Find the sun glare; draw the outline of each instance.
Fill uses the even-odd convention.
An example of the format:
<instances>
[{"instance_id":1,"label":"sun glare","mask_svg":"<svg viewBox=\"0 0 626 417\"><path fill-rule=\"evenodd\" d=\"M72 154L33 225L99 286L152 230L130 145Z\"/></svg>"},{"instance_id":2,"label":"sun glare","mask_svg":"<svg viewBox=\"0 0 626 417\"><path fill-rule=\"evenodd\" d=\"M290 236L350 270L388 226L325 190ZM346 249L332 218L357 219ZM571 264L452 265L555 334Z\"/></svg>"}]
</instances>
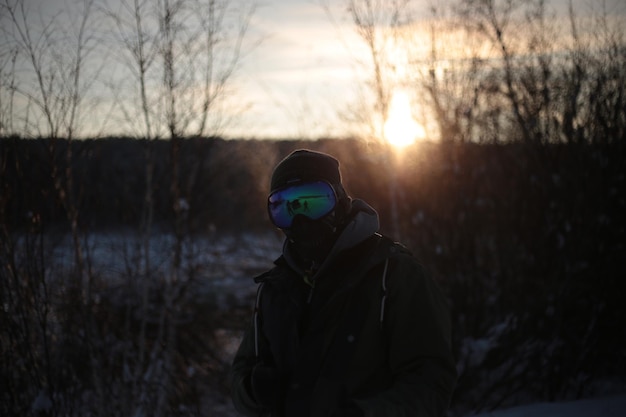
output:
<instances>
[{"instance_id":1,"label":"sun glare","mask_svg":"<svg viewBox=\"0 0 626 417\"><path fill-rule=\"evenodd\" d=\"M394 92L390 103L389 114L387 120L384 125L384 132L385 138L392 146L401 147L407 146L415 142L416 140L425 138L425 131L423 127L412 118L411 111L411 107L409 97L407 93L402 91Z\"/></svg>"}]
</instances>

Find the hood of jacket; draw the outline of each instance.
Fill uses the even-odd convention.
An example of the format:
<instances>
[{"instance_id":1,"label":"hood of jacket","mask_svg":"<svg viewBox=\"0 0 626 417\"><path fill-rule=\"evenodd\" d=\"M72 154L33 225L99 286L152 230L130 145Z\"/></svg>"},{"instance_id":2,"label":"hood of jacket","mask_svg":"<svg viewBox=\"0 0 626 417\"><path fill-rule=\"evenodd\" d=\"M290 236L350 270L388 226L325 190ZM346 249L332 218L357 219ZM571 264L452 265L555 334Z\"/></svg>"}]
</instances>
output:
<instances>
[{"instance_id":1,"label":"hood of jacket","mask_svg":"<svg viewBox=\"0 0 626 417\"><path fill-rule=\"evenodd\" d=\"M322 273L324 269L328 266L339 253L357 245L373 235L379 230L379 219L377 211L364 201L359 199L354 199L351 203L351 208L348 216L349 220L338 236L333 246L321 265L317 269L313 279ZM283 256L288 265L294 270L300 274L304 273L302 266L299 264L288 239L286 239L283 246Z\"/></svg>"}]
</instances>

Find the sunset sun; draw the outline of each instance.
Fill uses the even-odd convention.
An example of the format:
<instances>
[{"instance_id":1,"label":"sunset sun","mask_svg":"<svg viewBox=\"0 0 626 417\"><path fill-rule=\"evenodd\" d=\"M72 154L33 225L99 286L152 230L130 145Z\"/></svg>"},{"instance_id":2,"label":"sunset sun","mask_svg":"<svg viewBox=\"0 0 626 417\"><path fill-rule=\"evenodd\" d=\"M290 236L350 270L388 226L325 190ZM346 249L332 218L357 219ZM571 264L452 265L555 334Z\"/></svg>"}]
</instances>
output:
<instances>
[{"instance_id":1,"label":"sunset sun","mask_svg":"<svg viewBox=\"0 0 626 417\"><path fill-rule=\"evenodd\" d=\"M389 114L384 126L384 135L386 140L392 145L396 147L403 147L412 144L416 140L425 138L425 131L423 127L413 119L411 112L411 107L409 97L406 92L401 91L394 93L391 100L389 110Z\"/></svg>"}]
</instances>

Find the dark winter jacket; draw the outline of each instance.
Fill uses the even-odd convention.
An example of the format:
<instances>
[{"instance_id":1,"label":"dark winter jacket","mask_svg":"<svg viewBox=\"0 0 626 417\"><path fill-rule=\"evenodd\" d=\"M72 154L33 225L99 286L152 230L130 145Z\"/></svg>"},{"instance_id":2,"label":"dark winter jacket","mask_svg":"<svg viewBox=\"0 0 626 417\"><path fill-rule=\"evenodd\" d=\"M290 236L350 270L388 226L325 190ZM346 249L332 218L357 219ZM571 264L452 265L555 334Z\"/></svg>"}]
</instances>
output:
<instances>
[{"instance_id":1,"label":"dark winter jacket","mask_svg":"<svg viewBox=\"0 0 626 417\"><path fill-rule=\"evenodd\" d=\"M257 279L260 285L257 314L245 334L232 366L232 395L235 406L242 413L249 416L330 417L335 409L349 402L357 405L368 416L442 416L448 406L456 376L455 365L451 354L449 317L445 300L440 291L413 256L401 246L377 234L378 220L376 212L362 201L354 200L352 221L344 230L326 261L312 278L293 261L287 242L274 268ZM284 383L276 388L284 399L279 410L267 414L256 404L246 379L257 362L278 369Z\"/></svg>"}]
</instances>

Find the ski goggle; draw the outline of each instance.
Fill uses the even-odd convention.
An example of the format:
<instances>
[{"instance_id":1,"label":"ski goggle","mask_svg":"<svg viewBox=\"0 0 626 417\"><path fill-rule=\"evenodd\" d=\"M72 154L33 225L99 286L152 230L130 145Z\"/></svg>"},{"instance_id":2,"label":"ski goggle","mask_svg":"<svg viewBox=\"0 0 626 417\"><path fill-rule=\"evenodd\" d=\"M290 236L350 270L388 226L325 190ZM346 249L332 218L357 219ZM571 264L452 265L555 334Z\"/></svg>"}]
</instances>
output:
<instances>
[{"instance_id":1,"label":"ski goggle","mask_svg":"<svg viewBox=\"0 0 626 417\"><path fill-rule=\"evenodd\" d=\"M314 220L320 219L331 212L335 208L337 200L336 193L331 185L323 181L307 182L285 187L277 190L269 195L268 200L268 210L271 221L278 227L282 229L289 228L292 224L294 217L300 214Z\"/></svg>"}]
</instances>

